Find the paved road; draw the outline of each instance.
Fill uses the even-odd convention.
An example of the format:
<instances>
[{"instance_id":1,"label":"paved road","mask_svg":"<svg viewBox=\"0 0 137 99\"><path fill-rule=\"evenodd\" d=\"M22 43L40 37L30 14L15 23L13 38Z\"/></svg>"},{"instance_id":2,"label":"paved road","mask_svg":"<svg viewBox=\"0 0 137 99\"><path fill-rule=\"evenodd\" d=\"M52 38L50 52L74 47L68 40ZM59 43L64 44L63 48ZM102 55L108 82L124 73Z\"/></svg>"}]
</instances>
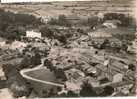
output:
<instances>
[{"instance_id":1,"label":"paved road","mask_svg":"<svg viewBox=\"0 0 137 99\"><path fill-rule=\"evenodd\" d=\"M54 86L63 87L65 85L56 83L45 81L31 77L25 74L27 72L29 72L41 69L46 69L46 67L43 67L43 64L45 59L42 59L42 64L36 67L28 69L24 69L20 71L20 74L25 78L29 80L31 80L45 84L53 85Z\"/></svg>"}]
</instances>

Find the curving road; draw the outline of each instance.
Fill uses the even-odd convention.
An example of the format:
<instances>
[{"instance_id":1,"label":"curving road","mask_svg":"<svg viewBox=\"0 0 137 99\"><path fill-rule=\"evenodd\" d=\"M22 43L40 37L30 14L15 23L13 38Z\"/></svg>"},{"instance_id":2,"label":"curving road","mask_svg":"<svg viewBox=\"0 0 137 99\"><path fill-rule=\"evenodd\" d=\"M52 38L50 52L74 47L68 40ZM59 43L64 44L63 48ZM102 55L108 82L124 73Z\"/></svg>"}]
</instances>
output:
<instances>
[{"instance_id":1,"label":"curving road","mask_svg":"<svg viewBox=\"0 0 137 99\"><path fill-rule=\"evenodd\" d=\"M26 69L21 70L20 73L23 77L29 80L31 80L45 84L48 84L53 86L64 87L64 85L62 84L55 83L47 81L40 80L29 76L24 73L34 71L40 69L43 69L41 68L46 69L46 67L43 67L43 64L45 59L43 57L42 62L42 64L37 66L37 67Z\"/></svg>"}]
</instances>

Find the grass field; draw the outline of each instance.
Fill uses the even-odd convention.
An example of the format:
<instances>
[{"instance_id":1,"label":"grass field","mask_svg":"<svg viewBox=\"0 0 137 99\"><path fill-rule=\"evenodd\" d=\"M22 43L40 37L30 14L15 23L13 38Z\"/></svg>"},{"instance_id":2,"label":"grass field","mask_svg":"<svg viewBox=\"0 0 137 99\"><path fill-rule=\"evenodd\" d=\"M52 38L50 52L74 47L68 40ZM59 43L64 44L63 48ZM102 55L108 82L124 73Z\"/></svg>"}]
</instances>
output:
<instances>
[{"instance_id":1,"label":"grass field","mask_svg":"<svg viewBox=\"0 0 137 99\"><path fill-rule=\"evenodd\" d=\"M37 79L45 81L54 82L56 83L56 79L54 73L53 73L46 69L41 69L37 70L25 73L31 77L33 77Z\"/></svg>"}]
</instances>

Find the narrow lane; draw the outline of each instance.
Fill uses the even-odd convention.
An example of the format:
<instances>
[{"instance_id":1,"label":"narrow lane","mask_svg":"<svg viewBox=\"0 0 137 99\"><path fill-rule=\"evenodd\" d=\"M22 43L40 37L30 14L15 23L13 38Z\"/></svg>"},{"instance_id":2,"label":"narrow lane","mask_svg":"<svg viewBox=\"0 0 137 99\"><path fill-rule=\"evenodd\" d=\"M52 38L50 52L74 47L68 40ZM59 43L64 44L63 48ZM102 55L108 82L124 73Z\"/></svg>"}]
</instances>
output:
<instances>
[{"instance_id":1,"label":"narrow lane","mask_svg":"<svg viewBox=\"0 0 137 99\"><path fill-rule=\"evenodd\" d=\"M42 64L37 66L37 67L26 69L21 70L20 73L23 77L29 80L31 80L45 84L48 84L53 86L64 87L64 85L62 84L55 83L47 81L45 81L31 77L25 74L28 72L29 72L41 69L45 69L47 68L43 66L45 58L44 58L40 61L42 61Z\"/></svg>"}]
</instances>

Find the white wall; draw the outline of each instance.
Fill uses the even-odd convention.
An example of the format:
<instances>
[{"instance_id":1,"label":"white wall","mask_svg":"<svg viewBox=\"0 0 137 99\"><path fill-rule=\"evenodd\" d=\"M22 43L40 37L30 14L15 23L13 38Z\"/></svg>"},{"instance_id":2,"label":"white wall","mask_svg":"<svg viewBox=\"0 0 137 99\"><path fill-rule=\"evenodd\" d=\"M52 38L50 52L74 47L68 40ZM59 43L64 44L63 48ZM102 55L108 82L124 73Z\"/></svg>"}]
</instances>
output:
<instances>
[{"instance_id":1,"label":"white wall","mask_svg":"<svg viewBox=\"0 0 137 99\"><path fill-rule=\"evenodd\" d=\"M26 37L30 37L35 38L36 37L41 38L41 33L39 32L30 31L26 31Z\"/></svg>"}]
</instances>

